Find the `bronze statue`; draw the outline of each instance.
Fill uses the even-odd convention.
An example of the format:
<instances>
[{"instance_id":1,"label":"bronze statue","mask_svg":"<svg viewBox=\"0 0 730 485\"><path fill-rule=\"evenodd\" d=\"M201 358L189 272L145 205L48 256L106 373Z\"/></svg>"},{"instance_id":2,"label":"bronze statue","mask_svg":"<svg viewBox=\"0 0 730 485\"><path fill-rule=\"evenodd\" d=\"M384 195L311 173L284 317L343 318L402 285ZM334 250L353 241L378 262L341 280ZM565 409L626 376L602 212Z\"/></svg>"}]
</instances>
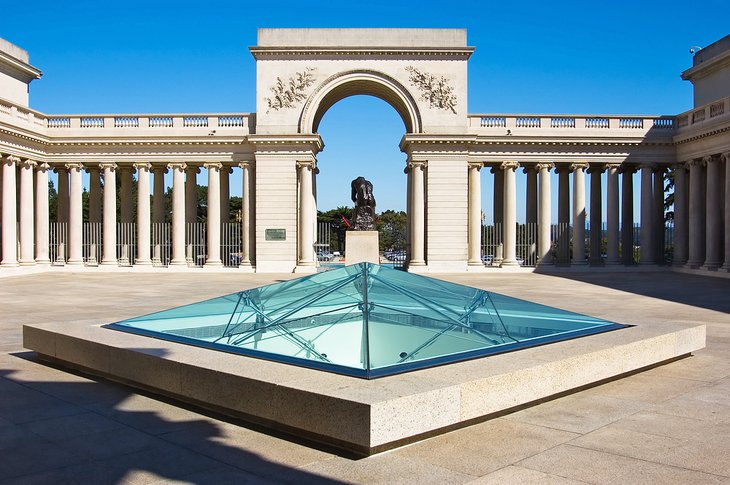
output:
<instances>
[{"instance_id":1,"label":"bronze statue","mask_svg":"<svg viewBox=\"0 0 730 485\"><path fill-rule=\"evenodd\" d=\"M353 224L352 229L360 231L371 231L375 230L375 210L376 202L373 193L373 185L363 177L359 176L351 182L351 198L355 205L353 213Z\"/></svg>"}]
</instances>

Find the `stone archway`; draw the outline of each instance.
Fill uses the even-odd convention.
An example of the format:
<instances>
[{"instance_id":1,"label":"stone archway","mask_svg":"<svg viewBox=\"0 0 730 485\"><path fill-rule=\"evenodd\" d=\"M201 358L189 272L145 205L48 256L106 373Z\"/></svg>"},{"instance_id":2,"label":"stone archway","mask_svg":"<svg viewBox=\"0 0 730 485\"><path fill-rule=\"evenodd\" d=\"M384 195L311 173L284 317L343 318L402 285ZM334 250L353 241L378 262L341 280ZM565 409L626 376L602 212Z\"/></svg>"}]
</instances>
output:
<instances>
[{"instance_id":1,"label":"stone archway","mask_svg":"<svg viewBox=\"0 0 730 485\"><path fill-rule=\"evenodd\" d=\"M410 92L398 81L384 73L372 70L352 70L335 74L324 81L310 95L302 110L299 122L299 133L306 134L316 133L322 118L329 108L339 101L350 96L363 95L369 95L381 99L393 107L402 119L408 134L421 133L422 129L421 117L417 104Z\"/></svg>"}]
</instances>

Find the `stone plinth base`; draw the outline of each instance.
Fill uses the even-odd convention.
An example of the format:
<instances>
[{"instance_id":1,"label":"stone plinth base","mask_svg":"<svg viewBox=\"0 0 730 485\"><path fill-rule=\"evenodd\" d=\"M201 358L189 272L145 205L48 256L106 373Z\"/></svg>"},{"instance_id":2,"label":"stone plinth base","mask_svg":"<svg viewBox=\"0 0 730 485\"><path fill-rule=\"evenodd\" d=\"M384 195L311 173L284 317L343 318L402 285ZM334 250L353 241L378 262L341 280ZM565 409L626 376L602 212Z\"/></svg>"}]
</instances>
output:
<instances>
[{"instance_id":1,"label":"stone plinth base","mask_svg":"<svg viewBox=\"0 0 730 485\"><path fill-rule=\"evenodd\" d=\"M345 245L345 264L348 265L364 262L379 264L379 236L377 231L347 231Z\"/></svg>"}]
</instances>

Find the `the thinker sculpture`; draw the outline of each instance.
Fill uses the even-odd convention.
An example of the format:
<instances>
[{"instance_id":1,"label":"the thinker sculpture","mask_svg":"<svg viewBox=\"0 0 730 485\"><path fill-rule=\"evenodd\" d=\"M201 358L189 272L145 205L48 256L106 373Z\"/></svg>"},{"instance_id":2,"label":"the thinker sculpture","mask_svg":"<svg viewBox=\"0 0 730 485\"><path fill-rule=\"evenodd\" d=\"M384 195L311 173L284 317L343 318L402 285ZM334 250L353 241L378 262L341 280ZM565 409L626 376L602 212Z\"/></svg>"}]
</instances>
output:
<instances>
[{"instance_id":1,"label":"the thinker sculpture","mask_svg":"<svg viewBox=\"0 0 730 485\"><path fill-rule=\"evenodd\" d=\"M351 182L351 198L355 205L353 213L353 222L352 229L359 231L375 231L375 210L376 202L373 193L373 185L363 177L359 176Z\"/></svg>"}]
</instances>

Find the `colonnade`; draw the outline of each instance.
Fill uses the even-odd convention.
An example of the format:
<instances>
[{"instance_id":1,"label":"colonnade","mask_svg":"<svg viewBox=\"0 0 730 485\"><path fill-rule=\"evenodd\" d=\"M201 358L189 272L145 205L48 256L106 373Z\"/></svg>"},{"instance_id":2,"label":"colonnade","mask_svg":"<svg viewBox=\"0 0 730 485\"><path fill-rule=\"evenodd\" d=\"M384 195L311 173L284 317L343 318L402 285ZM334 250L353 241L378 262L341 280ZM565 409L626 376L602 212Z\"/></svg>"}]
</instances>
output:
<instances>
[{"instance_id":1,"label":"colonnade","mask_svg":"<svg viewBox=\"0 0 730 485\"><path fill-rule=\"evenodd\" d=\"M730 151L681 162L674 166L675 189L674 194L675 216L675 240L674 263L696 269L717 270L730 271Z\"/></svg>"},{"instance_id":2,"label":"colonnade","mask_svg":"<svg viewBox=\"0 0 730 485\"><path fill-rule=\"evenodd\" d=\"M84 265L83 254L82 169L90 173L88 222L102 223L102 254L101 265L117 265L117 176L121 177L120 222L136 222L136 256L135 265L146 266L152 265L151 244L151 224L164 222L166 217L164 175L171 169L173 173L172 228L172 266L188 265L185 249L186 243L185 222L196 222L198 197L196 176L201 170L193 163L174 162L167 164L153 164L146 162L119 164L112 162L85 164L75 162L54 165L58 178L57 222L68 223L68 256L65 265ZM5 154L2 158L1 182L2 266L50 265L48 172L51 165ZM220 239L221 222L229 219L229 176L232 166L217 162L201 164L208 172L207 255L204 265L213 267L221 266ZM253 163L242 162L235 165L242 169L243 191L241 222L241 237L240 266L251 268L254 255L252 206L254 194ZM132 185L134 172L137 173L137 210L133 215Z\"/></svg>"},{"instance_id":3,"label":"colonnade","mask_svg":"<svg viewBox=\"0 0 730 485\"><path fill-rule=\"evenodd\" d=\"M495 223L503 226L502 242L503 252L500 266L517 266L516 239L517 222L516 207L516 173L521 166L526 176L525 193L526 222L537 226L536 248L538 265L553 264L551 228L552 224L550 169L558 174L557 239L567 247L571 235L573 243L569 265L603 265L634 264L634 238L633 175L637 170L641 170L640 264L655 264L663 262L664 232L664 181L665 165L652 163L642 164L594 162L531 162L505 161L498 164L489 164L494 175L493 209ZM479 172L485 163L469 163L469 230L468 265L481 266L481 185ZM602 251L603 193L606 197L607 246L605 256ZM590 253L586 255L585 246L586 208L590 208ZM588 206L586 202L586 173L590 176ZM619 201L619 175L622 179L622 197ZM573 234L567 233L569 226ZM570 181L572 175L572 191Z\"/></svg>"}]
</instances>

